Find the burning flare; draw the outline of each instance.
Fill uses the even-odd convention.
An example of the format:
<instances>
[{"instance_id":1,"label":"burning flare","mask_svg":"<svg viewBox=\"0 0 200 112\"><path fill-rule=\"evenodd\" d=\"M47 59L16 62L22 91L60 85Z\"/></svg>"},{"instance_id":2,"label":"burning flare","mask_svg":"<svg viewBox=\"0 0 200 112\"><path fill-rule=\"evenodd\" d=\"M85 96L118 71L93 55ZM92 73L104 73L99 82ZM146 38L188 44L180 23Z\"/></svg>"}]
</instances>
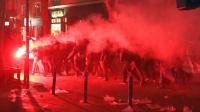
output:
<instances>
[{"instance_id":1,"label":"burning flare","mask_svg":"<svg viewBox=\"0 0 200 112\"><path fill-rule=\"evenodd\" d=\"M17 58L21 58L26 52L26 46L24 45L18 49L15 54L15 55ZM32 40L30 40L30 51L35 48L35 46ZM33 54L31 53L29 53L29 58L33 58Z\"/></svg>"}]
</instances>

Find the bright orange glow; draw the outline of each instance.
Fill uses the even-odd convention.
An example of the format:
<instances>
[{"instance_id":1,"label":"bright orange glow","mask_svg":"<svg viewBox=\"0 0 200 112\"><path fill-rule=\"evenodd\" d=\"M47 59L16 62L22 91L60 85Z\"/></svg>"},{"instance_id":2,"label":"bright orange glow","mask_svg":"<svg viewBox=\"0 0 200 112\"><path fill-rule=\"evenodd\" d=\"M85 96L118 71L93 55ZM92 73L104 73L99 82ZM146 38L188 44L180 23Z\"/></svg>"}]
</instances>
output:
<instances>
[{"instance_id":1,"label":"bright orange glow","mask_svg":"<svg viewBox=\"0 0 200 112\"><path fill-rule=\"evenodd\" d=\"M16 51L15 56L18 58L22 57L25 53L26 47L24 45Z\"/></svg>"},{"instance_id":2,"label":"bright orange glow","mask_svg":"<svg viewBox=\"0 0 200 112\"><path fill-rule=\"evenodd\" d=\"M24 45L18 49L15 54L16 57L19 58L23 56L26 52L26 46ZM29 49L31 50L35 48L35 47L32 40L30 40L30 45ZM33 54L31 53L29 53L29 57L32 58L33 58Z\"/></svg>"}]
</instances>

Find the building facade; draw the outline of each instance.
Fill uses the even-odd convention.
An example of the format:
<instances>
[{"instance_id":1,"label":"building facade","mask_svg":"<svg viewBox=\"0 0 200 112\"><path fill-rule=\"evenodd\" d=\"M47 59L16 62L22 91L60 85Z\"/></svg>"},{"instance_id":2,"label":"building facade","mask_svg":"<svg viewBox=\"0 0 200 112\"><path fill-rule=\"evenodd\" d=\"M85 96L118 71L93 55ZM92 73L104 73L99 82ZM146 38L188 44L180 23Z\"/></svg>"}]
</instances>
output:
<instances>
[{"instance_id":1,"label":"building facade","mask_svg":"<svg viewBox=\"0 0 200 112\"><path fill-rule=\"evenodd\" d=\"M48 8L50 13L50 17L51 23L50 22L51 28L51 34L55 35L56 34L62 32L66 32L70 25L71 25L77 22L86 18L90 15L95 14L100 14L105 18L107 18L108 17L104 1L102 0L80 0L76 1L72 0L52 0L49 2L49 6Z\"/></svg>"},{"instance_id":2,"label":"building facade","mask_svg":"<svg viewBox=\"0 0 200 112\"><path fill-rule=\"evenodd\" d=\"M20 30L22 23L21 19L23 11L23 7L20 5L17 4L23 4L23 0L0 0L0 45L1 51L0 49L1 59L1 64L4 66L11 66L14 59L14 51L16 50L15 48L20 44L21 36L21 30Z\"/></svg>"},{"instance_id":3,"label":"building facade","mask_svg":"<svg viewBox=\"0 0 200 112\"><path fill-rule=\"evenodd\" d=\"M47 26L51 25L48 23L49 19L48 6L48 0L28 0L29 2L29 10L26 9L26 3L25 5L26 0L0 0L0 51L1 57L0 63L4 63L1 65L6 65L11 66L15 64L14 61L16 61L15 57L15 53L19 47L20 47L24 44L26 35L26 19L25 15L28 10L29 14L29 30L30 34L28 36L32 38L33 37L38 38L42 36L42 35L49 34L50 28ZM2 60L5 62L1 62Z\"/></svg>"}]
</instances>

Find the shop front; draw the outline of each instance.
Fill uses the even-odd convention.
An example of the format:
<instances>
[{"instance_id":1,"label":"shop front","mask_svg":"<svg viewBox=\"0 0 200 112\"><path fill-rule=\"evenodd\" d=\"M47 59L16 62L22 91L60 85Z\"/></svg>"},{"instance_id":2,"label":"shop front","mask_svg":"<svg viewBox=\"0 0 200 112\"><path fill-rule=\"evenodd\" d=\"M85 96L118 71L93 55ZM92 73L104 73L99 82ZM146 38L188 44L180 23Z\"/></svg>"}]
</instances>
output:
<instances>
[{"instance_id":1,"label":"shop front","mask_svg":"<svg viewBox=\"0 0 200 112\"><path fill-rule=\"evenodd\" d=\"M72 25L81 20L83 20L87 18L89 16L93 14L100 14L105 18L107 18L107 13L105 5L103 1L101 0L97 0L95 1L91 1L74 3L62 4L50 6L48 9L49 9L51 17L51 34L54 35L55 35L61 32L66 32L70 25Z\"/></svg>"},{"instance_id":2,"label":"shop front","mask_svg":"<svg viewBox=\"0 0 200 112\"><path fill-rule=\"evenodd\" d=\"M51 13L51 34L55 35L61 32L65 32L67 28L67 24L66 26L67 22L66 12L65 9L55 9L57 10L52 10Z\"/></svg>"}]
</instances>

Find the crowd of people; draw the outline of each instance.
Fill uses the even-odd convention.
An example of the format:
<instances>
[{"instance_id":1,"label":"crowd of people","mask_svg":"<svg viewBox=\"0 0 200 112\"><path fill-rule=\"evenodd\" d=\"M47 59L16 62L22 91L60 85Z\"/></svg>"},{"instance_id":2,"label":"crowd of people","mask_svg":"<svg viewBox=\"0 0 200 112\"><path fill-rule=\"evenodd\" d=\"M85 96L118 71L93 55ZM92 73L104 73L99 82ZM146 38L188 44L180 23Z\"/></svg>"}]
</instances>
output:
<instances>
[{"instance_id":1,"label":"crowd of people","mask_svg":"<svg viewBox=\"0 0 200 112\"><path fill-rule=\"evenodd\" d=\"M89 42L88 40L81 40L81 41L62 43L56 42L52 45L41 47L34 50L34 57L32 69L32 73L38 72L45 75L54 71L60 75L69 75L82 76L83 72L88 71L89 75L92 75L100 77L107 81L111 78L117 78L121 79L123 83L127 83L127 77L131 76L135 77L136 81L141 85L147 82L155 82L159 84L157 85L163 86L168 83L173 83L186 82L191 79L193 73L191 65L191 61L183 61L177 60L176 64L170 65L163 61L155 58L151 56L141 56L136 53L132 52L127 49L120 48L113 50L111 46L108 46L100 52L88 52L87 49ZM35 69L38 68L38 70Z\"/></svg>"}]
</instances>

